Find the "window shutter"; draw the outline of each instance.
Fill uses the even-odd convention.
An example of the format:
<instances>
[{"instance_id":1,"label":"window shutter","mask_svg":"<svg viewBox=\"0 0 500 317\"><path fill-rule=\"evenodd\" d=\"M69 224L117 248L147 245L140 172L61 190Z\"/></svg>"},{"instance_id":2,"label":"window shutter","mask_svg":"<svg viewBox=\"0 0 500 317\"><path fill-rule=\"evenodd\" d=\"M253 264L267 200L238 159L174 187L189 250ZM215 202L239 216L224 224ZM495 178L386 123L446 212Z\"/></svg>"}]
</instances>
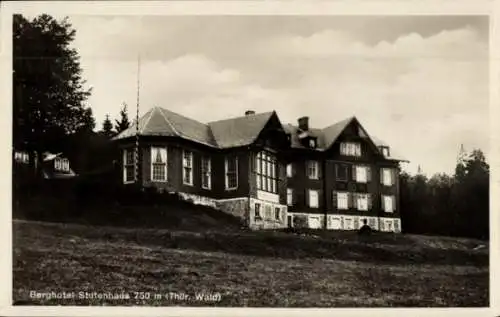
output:
<instances>
[{"instance_id":1,"label":"window shutter","mask_svg":"<svg viewBox=\"0 0 500 317\"><path fill-rule=\"evenodd\" d=\"M318 174L318 179L322 179L322 164L320 164L320 161L316 161L316 163L315 163L317 168Z\"/></svg>"},{"instance_id":2,"label":"window shutter","mask_svg":"<svg viewBox=\"0 0 500 317\"><path fill-rule=\"evenodd\" d=\"M368 206L368 210L371 210L372 208L372 196L369 192L367 195Z\"/></svg>"},{"instance_id":3,"label":"window shutter","mask_svg":"<svg viewBox=\"0 0 500 317\"><path fill-rule=\"evenodd\" d=\"M396 200L395 196L391 196L392 202L392 208L393 212L396 211Z\"/></svg>"},{"instance_id":4,"label":"window shutter","mask_svg":"<svg viewBox=\"0 0 500 317\"><path fill-rule=\"evenodd\" d=\"M384 184L384 169L382 168L379 169L380 177L380 184Z\"/></svg>"},{"instance_id":5,"label":"window shutter","mask_svg":"<svg viewBox=\"0 0 500 317\"><path fill-rule=\"evenodd\" d=\"M305 191L305 204L308 208L309 206L309 191L307 188Z\"/></svg>"},{"instance_id":6,"label":"window shutter","mask_svg":"<svg viewBox=\"0 0 500 317\"><path fill-rule=\"evenodd\" d=\"M370 166L366 166L367 176L367 182L371 182L371 177L372 179L371 172L371 168Z\"/></svg>"},{"instance_id":7,"label":"window shutter","mask_svg":"<svg viewBox=\"0 0 500 317\"><path fill-rule=\"evenodd\" d=\"M334 209L337 209L338 202L337 201L338 197L337 199L337 193L334 189L334 191L332 191L332 205Z\"/></svg>"},{"instance_id":8,"label":"window shutter","mask_svg":"<svg viewBox=\"0 0 500 317\"><path fill-rule=\"evenodd\" d=\"M358 193L354 193L353 196L353 207L354 209L358 209L358 205L359 195Z\"/></svg>"},{"instance_id":9,"label":"window shutter","mask_svg":"<svg viewBox=\"0 0 500 317\"><path fill-rule=\"evenodd\" d=\"M392 177L391 185L395 185L396 183L396 179L397 175L396 173L396 169L392 168L394 169L391 169L391 173Z\"/></svg>"},{"instance_id":10,"label":"window shutter","mask_svg":"<svg viewBox=\"0 0 500 317\"><path fill-rule=\"evenodd\" d=\"M317 190L318 194L318 208L321 208L323 205L323 198L322 200L323 191L324 190L321 189Z\"/></svg>"},{"instance_id":11,"label":"window shutter","mask_svg":"<svg viewBox=\"0 0 500 317\"><path fill-rule=\"evenodd\" d=\"M382 211L386 212L385 211L385 202L384 195L382 195L380 196L381 202L381 207Z\"/></svg>"},{"instance_id":12,"label":"window shutter","mask_svg":"<svg viewBox=\"0 0 500 317\"><path fill-rule=\"evenodd\" d=\"M353 197L352 193L347 193L347 198L348 202L347 200L348 209L352 208L353 204Z\"/></svg>"},{"instance_id":13,"label":"window shutter","mask_svg":"<svg viewBox=\"0 0 500 317\"><path fill-rule=\"evenodd\" d=\"M352 180L355 181L356 181L356 165L353 165L352 168Z\"/></svg>"}]
</instances>

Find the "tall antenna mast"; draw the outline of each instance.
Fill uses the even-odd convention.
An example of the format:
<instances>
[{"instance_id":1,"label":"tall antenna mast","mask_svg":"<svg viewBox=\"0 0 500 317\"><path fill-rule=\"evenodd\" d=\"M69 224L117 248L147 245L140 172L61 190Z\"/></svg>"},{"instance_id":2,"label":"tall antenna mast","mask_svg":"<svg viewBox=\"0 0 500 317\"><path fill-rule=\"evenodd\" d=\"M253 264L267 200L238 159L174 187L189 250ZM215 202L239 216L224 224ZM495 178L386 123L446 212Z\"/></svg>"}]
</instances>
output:
<instances>
[{"instance_id":1,"label":"tall antenna mast","mask_svg":"<svg viewBox=\"0 0 500 317\"><path fill-rule=\"evenodd\" d=\"M138 55L137 74L137 89L136 110L136 132L135 153L135 182L137 185L139 178L139 110L140 88L140 55Z\"/></svg>"}]
</instances>

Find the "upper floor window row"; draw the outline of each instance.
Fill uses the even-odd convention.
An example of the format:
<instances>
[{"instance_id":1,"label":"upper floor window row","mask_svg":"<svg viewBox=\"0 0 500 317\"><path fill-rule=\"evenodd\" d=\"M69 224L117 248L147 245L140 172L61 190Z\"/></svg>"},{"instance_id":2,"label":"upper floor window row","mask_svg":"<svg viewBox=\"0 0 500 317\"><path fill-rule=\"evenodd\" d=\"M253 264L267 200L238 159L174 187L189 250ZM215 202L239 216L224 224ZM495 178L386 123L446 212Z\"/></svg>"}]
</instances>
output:
<instances>
[{"instance_id":1,"label":"upper floor window row","mask_svg":"<svg viewBox=\"0 0 500 317\"><path fill-rule=\"evenodd\" d=\"M341 142L340 145L340 151L341 155L350 156L357 156L357 157L361 156L361 145L360 143L352 142Z\"/></svg>"}]
</instances>

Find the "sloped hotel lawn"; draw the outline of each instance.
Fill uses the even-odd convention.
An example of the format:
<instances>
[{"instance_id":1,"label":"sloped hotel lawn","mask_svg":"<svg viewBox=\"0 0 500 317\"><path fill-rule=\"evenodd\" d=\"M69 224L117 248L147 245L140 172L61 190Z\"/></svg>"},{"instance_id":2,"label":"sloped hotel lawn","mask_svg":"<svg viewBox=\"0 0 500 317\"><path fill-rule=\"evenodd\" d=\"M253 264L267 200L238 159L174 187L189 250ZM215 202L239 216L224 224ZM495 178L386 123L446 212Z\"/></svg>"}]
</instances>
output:
<instances>
[{"instance_id":1,"label":"sloped hotel lawn","mask_svg":"<svg viewBox=\"0 0 500 317\"><path fill-rule=\"evenodd\" d=\"M162 229L126 228L13 220L13 269L14 281L13 296L15 304L91 305L155 305L285 307L362 307L415 306L424 307L462 306L488 306L489 291L488 243L479 240L411 235L378 234L362 240L353 232L320 232L303 235L280 232L258 232L212 228L198 232Z\"/></svg>"}]
</instances>

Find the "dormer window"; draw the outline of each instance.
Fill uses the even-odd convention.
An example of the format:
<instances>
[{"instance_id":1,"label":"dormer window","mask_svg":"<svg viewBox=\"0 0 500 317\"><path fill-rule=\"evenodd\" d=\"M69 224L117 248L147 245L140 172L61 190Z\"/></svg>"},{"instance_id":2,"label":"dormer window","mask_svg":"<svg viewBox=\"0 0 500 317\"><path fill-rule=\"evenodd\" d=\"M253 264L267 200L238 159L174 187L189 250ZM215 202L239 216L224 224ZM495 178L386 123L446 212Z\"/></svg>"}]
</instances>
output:
<instances>
[{"instance_id":1,"label":"dormer window","mask_svg":"<svg viewBox=\"0 0 500 317\"><path fill-rule=\"evenodd\" d=\"M384 157L389 157L390 155L390 151L388 146L381 146L379 147L380 151Z\"/></svg>"},{"instance_id":2,"label":"dormer window","mask_svg":"<svg viewBox=\"0 0 500 317\"><path fill-rule=\"evenodd\" d=\"M311 138L310 140L309 138L309 147L312 148L316 148L317 144L316 145L316 140L315 138Z\"/></svg>"}]
</instances>

